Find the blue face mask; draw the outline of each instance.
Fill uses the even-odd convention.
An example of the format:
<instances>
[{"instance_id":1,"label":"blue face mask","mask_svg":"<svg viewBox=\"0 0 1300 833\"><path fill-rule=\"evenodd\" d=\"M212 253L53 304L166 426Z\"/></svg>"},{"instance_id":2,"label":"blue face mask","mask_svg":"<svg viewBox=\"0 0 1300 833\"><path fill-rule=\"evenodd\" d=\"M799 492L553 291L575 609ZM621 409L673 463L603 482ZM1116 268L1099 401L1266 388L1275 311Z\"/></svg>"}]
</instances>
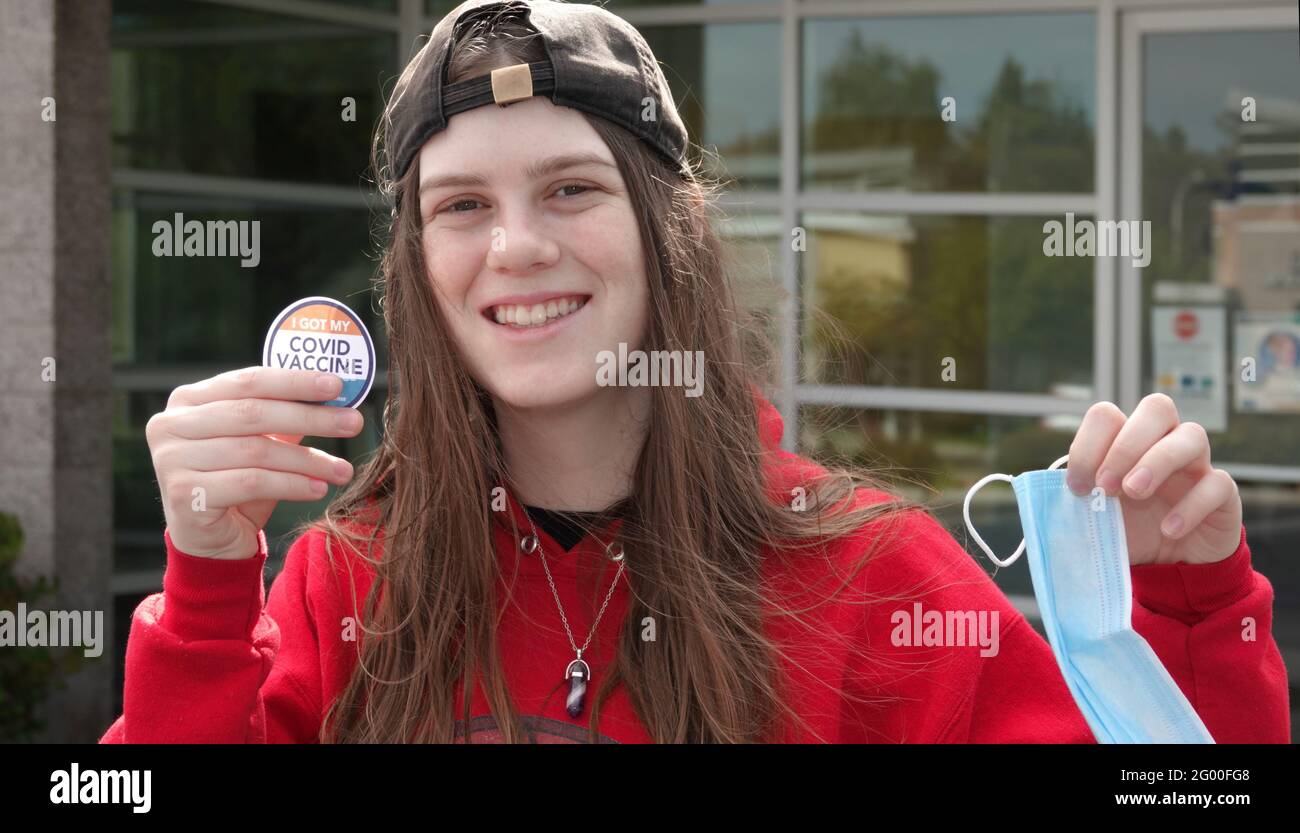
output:
<instances>
[{"instance_id":1,"label":"blue face mask","mask_svg":"<svg viewBox=\"0 0 1300 833\"><path fill-rule=\"evenodd\" d=\"M1028 471L1016 477L995 473L982 478L967 493L963 508L967 529L984 552L1000 567L1011 566L1027 548L1033 587L1046 633L1065 681L1090 728L1100 743L1215 743L1211 735L1146 640L1131 628L1132 590L1125 531L1119 498L1106 496L1099 487L1086 497L1073 494L1065 483L1066 471L1057 468L1069 458L1062 457L1046 470ZM1013 555L1005 561L996 558L970 521L969 506L974 493L990 480L1005 480L1013 485L1025 537Z\"/></svg>"}]
</instances>

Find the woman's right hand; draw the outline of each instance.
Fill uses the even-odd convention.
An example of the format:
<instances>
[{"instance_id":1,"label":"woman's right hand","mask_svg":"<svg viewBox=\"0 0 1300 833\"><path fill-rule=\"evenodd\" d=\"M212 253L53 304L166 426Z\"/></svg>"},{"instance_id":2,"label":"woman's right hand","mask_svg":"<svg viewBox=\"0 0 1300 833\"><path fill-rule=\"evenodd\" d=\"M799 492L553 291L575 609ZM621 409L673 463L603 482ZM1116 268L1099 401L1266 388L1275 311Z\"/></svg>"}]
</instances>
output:
<instances>
[{"instance_id":1,"label":"woman's right hand","mask_svg":"<svg viewBox=\"0 0 1300 833\"><path fill-rule=\"evenodd\" d=\"M318 501L327 492L327 483L346 484L354 474L351 464L317 449L298 445L303 436L350 437L359 433L365 421L358 410L309 403L334 399L342 387L338 376L310 371L251 366L178 387L171 393L165 410L150 417L145 430L162 499L167 528L175 548L198 557L235 560L253 557L258 549L257 537L280 500Z\"/></svg>"}]
</instances>

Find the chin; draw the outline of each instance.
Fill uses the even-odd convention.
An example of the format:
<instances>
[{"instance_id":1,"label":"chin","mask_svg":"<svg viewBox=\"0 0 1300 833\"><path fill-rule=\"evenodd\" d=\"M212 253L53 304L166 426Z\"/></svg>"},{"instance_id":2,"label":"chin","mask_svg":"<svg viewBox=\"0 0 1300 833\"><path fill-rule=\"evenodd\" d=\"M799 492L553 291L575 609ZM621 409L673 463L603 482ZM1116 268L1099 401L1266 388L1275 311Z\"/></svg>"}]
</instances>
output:
<instances>
[{"instance_id":1,"label":"chin","mask_svg":"<svg viewBox=\"0 0 1300 833\"><path fill-rule=\"evenodd\" d=\"M588 400L607 391L596 384L594 367L589 375L575 367L562 374L521 368L519 373L499 372L492 373L483 386L502 405L519 410L563 408Z\"/></svg>"}]
</instances>

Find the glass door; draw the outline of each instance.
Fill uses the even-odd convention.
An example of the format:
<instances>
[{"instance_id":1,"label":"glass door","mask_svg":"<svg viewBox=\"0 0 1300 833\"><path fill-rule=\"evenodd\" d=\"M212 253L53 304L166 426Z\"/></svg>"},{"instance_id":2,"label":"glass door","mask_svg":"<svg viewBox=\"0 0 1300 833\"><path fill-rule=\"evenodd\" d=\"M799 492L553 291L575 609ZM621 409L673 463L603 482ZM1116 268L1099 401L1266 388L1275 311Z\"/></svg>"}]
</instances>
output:
<instances>
[{"instance_id":1,"label":"glass door","mask_svg":"<svg viewBox=\"0 0 1300 833\"><path fill-rule=\"evenodd\" d=\"M1175 399L1183 419L1200 422L1209 431L1215 465L1231 472L1240 486L1255 566L1268 577L1276 592L1276 636L1295 681L1300 675L1300 380L1300 59L1297 55L1297 9L1293 6L1128 14L1122 20L1120 194L1122 219L1141 221L1150 262L1120 261L1120 405L1128 413L1144 395L1161 390Z\"/></svg>"}]
</instances>

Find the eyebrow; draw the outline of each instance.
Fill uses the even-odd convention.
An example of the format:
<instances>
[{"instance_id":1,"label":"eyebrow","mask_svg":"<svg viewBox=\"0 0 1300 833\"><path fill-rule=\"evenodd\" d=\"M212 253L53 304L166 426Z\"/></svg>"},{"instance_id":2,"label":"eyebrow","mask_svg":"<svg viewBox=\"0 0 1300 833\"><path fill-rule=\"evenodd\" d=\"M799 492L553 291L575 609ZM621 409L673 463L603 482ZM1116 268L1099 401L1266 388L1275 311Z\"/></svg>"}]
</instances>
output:
<instances>
[{"instance_id":1,"label":"eyebrow","mask_svg":"<svg viewBox=\"0 0 1300 833\"><path fill-rule=\"evenodd\" d=\"M531 179L544 177L560 171L577 167L595 165L617 170L616 166L594 153L574 153L550 157L531 164L525 170L526 177ZM481 187L489 185L487 179L479 174L454 174L430 179L420 183L419 194L423 195L426 191L447 187Z\"/></svg>"}]
</instances>

